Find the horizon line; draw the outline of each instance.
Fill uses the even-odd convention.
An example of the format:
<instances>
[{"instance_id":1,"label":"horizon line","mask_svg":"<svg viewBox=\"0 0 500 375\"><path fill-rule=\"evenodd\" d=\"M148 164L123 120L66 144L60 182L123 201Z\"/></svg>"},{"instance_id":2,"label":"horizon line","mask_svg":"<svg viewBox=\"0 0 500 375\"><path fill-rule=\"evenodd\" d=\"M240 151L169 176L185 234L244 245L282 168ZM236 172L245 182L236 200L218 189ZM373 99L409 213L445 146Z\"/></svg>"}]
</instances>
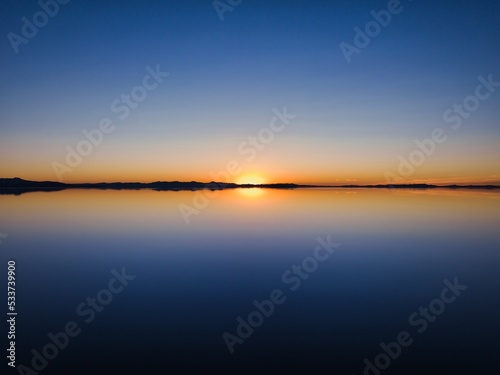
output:
<instances>
[{"instance_id":1,"label":"horizon line","mask_svg":"<svg viewBox=\"0 0 500 375\"><path fill-rule=\"evenodd\" d=\"M206 188L211 188L208 186L216 184L220 187L228 186L241 187L256 187L285 186L295 187L328 188L357 187L361 188L380 187L410 187L414 186L431 187L479 187L500 188L500 185L494 184L486 184L478 182L474 183L440 183L440 184L425 182L402 182L369 184L357 183L330 184L324 183L304 183L286 182L264 183L243 183L216 181L207 182L194 180L189 181L169 180L158 180L150 182L133 181L93 182L73 182L69 183L65 182L48 180L41 181L33 180L28 180L18 177L8 178L0 177L0 181L21 181L26 183L45 184L53 184L61 186L69 186L82 187L89 186L121 184L125 185L130 184L142 185L165 184L179 184L186 185L191 184L202 185L206 185ZM18 187L24 186L13 186L13 188Z\"/></svg>"}]
</instances>

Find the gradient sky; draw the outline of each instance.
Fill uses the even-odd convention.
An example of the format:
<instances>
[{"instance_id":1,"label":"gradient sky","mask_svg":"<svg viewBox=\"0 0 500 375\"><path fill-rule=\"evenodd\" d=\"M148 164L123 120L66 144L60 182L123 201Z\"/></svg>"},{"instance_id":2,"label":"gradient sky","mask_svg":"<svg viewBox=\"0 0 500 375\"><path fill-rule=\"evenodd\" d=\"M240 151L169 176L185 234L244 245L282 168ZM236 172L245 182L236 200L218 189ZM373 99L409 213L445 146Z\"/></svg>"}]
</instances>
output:
<instances>
[{"instance_id":1,"label":"gradient sky","mask_svg":"<svg viewBox=\"0 0 500 375\"><path fill-rule=\"evenodd\" d=\"M52 163L66 164L66 149L85 139L81 131L97 128L102 118L109 116L116 128L71 171L63 174L64 182L188 180L209 181L233 159L242 168L231 177L231 181L319 183L384 183L386 171L397 175L401 156L407 159L416 148L415 140L429 138L435 128L443 128L448 138L412 172L402 176L406 182L500 183L500 87L495 90L455 131L443 118L443 113L475 92L480 75L500 82L500 3L496 1L400 1L403 8L360 54L354 54L349 65L338 45L343 42L354 44L355 27L363 28L373 18L369 12L387 9L387 1L301 1L245 0L220 20L211 0L195 1L70 1L26 44L21 44L16 55L7 35L11 32L21 35L22 16L30 20L41 9L35 0L3 0L0 6L0 61L0 176L40 180L58 180ZM111 109L111 103L140 84L147 73L145 68L158 66L170 74L122 121ZM267 127L275 115L273 109L296 115L253 160L237 151L240 144Z\"/></svg>"}]
</instances>

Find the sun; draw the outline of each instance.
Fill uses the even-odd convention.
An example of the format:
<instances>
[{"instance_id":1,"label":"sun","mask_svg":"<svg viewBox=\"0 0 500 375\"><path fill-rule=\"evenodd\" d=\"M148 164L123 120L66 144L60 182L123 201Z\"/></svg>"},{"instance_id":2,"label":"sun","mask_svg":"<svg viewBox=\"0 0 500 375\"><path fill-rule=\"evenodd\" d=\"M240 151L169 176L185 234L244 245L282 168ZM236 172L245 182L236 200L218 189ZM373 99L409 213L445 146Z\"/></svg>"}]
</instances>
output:
<instances>
[{"instance_id":1,"label":"sun","mask_svg":"<svg viewBox=\"0 0 500 375\"><path fill-rule=\"evenodd\" d=\"M244 184L258 185L263 184L265 183L265 179L260 176L253 174L251 175L245 175L241 177L237 180L237 183L241 185Z\"/></svg>"},{"instance_id":2,"label":"sun","mask_svg":"<svg viewBox=\"0 0 500 375\"><path fill-rule=\"evenodd\" d=\"M240 177L236 182L240 185L260 185L266 182L264 178L256 174L247 174ZM251 187L249 188L244 188L238 189L239 193L247 197L258 197L264 194L264 189L257 187Z\"/></svg>"}]
</instances>

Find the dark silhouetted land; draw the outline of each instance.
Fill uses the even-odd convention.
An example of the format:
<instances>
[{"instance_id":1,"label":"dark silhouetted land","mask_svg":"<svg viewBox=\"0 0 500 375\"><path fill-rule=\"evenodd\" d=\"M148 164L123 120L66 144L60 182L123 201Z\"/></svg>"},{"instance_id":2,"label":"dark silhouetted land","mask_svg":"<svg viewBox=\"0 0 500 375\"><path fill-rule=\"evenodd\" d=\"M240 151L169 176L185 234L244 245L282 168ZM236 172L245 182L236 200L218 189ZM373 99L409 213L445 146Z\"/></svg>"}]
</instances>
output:
<instances>
[{"instance_id":1,"label":"dark silhouetted land","mask_svg":"<svg viewBox=\"0 0 500 375\"><path fill-rule=\"evenodd\" d=\"M264 184L255 185L251 184L241 184L217 182L204 183L195 181L187 182L181 182L177 181L169 182L161 181L149 183L131 182L97 183L91 183L69 184L59 182L47 181L31 181L18 178L0 178L0 194L12 194L17 195L29 192L42 191L49 192L70 189L90 189L113 190L133 190L148 189L160 191L181 191L214 190L259 188L274 189L320 188L347 188L351 189L368 188L393 189L500 189L500 186L492 185L450 185L442 186L426 184L365 185L339 185L333 186L302 185L290 183Z\"/></svg>"}]
</instances>

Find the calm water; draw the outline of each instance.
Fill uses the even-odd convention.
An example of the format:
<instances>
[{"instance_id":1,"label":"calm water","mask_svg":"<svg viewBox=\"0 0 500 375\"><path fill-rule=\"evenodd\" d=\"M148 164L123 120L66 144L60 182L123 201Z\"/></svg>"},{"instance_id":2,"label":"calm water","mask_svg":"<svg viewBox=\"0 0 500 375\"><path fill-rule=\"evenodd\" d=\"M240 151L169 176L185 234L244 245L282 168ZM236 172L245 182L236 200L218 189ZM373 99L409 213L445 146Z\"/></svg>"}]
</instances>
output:
<instances>
[{"instance_id":1,"label":"calm water","mask_svg":"<svg viewBox=\"0 0 500 375\"><path fill-rule=\"evenodd\" d=\"M110 374L197 373L295 373L363 374L367 358L372 364L382 350L380 344L393 342L405 330L412 342L393 358L381 374L467 373L496 374L500 344L500 275L500 193L464 191L322 190L281 191L223 191L187 225L177 206L191 203L194 192L118 191L69 191L0 196L0 232L9 234L0 245L0 258L5 271L8 258L17 260L17 363L31 367L32 349L42 352L49 339L46 334L63 331L67 322L74 321L81 330L48 364L41 374L93 374L98 369ZM276 288L282 294L269 317L253 313L255 329L232 346L232 355L222 336L226 332L237 337L238 316L245 320L256 308L253 302L267 300ZM101 292L100 298L108 304L89 322L88 306L77 312L77 307L109 286L113 269L120 273L124 266L127 274L135 276L120 293ZM455 278L468 289L445 295L446 303L440 300L446 279L453 283ZM313 260L319 238L340 244L338 248L316 250L322 261ZM410 316L433 302L429 318ZM294 265L304 267L300 275L292 273ZM6 276L2 270L1 288L6 288ZM380 367L386 367L383 357L378 357ZM365 373L377 374L373 368Z\"/></svg>"}]
</instances>

